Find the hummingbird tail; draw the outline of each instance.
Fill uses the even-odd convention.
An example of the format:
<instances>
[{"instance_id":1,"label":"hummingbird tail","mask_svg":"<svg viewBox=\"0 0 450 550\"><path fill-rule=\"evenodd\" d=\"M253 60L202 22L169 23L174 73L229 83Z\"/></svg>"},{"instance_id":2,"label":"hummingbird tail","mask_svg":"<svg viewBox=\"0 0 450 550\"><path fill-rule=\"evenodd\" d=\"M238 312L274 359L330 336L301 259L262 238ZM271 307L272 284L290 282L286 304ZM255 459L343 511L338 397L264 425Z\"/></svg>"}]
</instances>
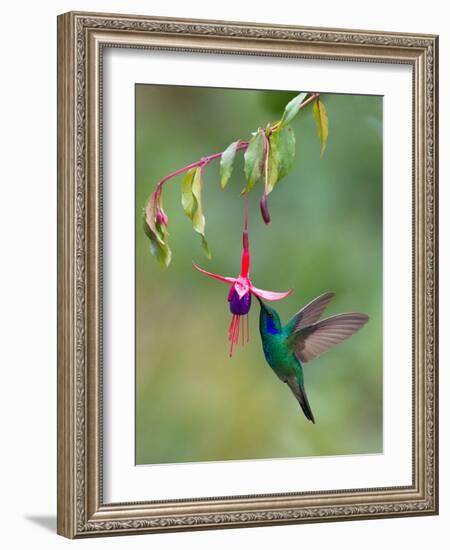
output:
<instances>
[{"instance_id":1,"label":"hummingbird tail","mask_svg":"<svg viewBox=\"0 0 450 550\"><path fill-rule=\"evenodd\" d=\"M299 387L299 391L297 396L296 396L299 403L307 419L311 421L314 425L315 424L315 420L305 391L303 387Z\"/></svg>"}]
</instances>

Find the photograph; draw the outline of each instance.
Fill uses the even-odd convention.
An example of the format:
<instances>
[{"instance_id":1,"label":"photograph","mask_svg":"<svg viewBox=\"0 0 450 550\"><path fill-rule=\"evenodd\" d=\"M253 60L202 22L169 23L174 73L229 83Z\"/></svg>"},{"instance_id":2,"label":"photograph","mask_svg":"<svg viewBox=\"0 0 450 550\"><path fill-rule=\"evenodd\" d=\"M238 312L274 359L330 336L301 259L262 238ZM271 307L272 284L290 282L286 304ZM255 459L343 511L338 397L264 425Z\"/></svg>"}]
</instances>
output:
<instances>
[{"instance_id":1,"label":"photograph","mask_svg":"<svg viewBox=\"0 0 450 550\"><path fill-rule=\"evenodd\" d=\"M135 84L135 461L137 465L192 462L376 454L383 450L383 96L344 94L297 90L287 91Z\"/></svg>"}]
</instances>

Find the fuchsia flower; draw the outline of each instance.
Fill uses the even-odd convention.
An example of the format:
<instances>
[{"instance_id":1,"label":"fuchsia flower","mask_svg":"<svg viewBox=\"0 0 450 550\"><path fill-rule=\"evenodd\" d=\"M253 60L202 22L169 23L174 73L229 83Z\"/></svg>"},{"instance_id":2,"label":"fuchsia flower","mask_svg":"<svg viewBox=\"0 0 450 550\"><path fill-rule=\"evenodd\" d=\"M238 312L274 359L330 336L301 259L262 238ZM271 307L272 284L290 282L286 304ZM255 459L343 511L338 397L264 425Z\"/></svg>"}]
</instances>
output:
<instances>
[{"instance_id":1,"label":"fuchsia flower","mask_svg":"<svg viewBox=\"0 0 450 550\"><path fill-rule=\"evenodd\" d=\"M275 301L280 300L288 296L293 291L291 289L285 292L277 292L262 290L253 286L249 278L250 259L247 226L244 231L243 240L243 249L240 275L236 278L214 274L204 270L194 263L193 264L198 271L208 276L232 285L228 295L228 300L232 317L228 333L228 339L230 342L230 356L232 356L233 346L239 342L240 324L241 324L242 345L244 345L245 337L245 333L244 316L246 319L247 343L249 340L249 324L248 315L251 305L251 294L269 301Z\"/></svg>"}]
</instances>

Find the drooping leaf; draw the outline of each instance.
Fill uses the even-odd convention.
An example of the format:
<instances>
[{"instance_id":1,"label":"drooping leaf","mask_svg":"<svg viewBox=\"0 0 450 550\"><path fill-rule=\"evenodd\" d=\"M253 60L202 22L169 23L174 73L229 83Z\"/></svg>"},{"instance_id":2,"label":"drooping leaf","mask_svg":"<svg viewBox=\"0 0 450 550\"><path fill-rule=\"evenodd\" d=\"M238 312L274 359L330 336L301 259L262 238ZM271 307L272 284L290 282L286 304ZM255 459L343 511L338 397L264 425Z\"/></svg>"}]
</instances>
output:
<instances>
[{"instance_id":1,"label":"drooping leaf","mask_svg":"<svg viewBox=\"0 0 450 550\"><path fill-rule=\"evenodd\" d=\"M205 222L205 218L203 214L202 207L202 199L201 195L202 189L202 172L201 168L196 168L192 184L192 194L195 201L195 205L192 217L192 223L195 230L203 236L204 236Z\"/></svg>"},{"instance_id":2,"label":"drooping leaf","mask_svg":"<svg viewBox=\"0 0 450 550\"><path fill-rule=\"evenodd\" d=\"M271 220L268 207L268 196L272 191L277 183L288 173L292 166L295 154L295 135L291 126L279 126L276 130L269 134L267 142L267 152L264 167L264 191L260 203L261 214L265 223L270 224Z\"/></svg>"},{"instance_id":3,"label":"drooping leaf","mask_svg":"<svg viewBox=\"0 0 450 550\"><path fill-rule=\"evenodd\" d=\"M172 258L172 254L170 249L167 243L162 244L158 242L154 242L151 238L150 246L150 250L152 254L156 257L159 262L161 266L167 267L170 263Z\"/></svg>"},{"instance_id":4,"label":"drooping leaf","mask_svg":"<svg viewBox=\"0 0 450 550\"><path fill-rule=\"evenodd\" d=\"M194 230L201 235L202 243L202 247L207 257L210 258L211 256L208 244L205 237L205 219L202 208L202 170L200 166L196 168L188 171L182 181L182 205L187 216L191 219Z\"/></svg>"},{"instance_id":5,"label":"drooping leaf","mask_svg":"<svg viewBox=\"0 0 450 550\"><path fill-rule=\"evenodd\" d=\"M260 128L251 138L247 149L244 155L244 170L247 182L246 186L243 191L243 193L248 192L252 189L260 177L262 172L264 160L264 154L265 136L264 131Z\"/></svg>"},{"instance_id":6,"label":"drooping leaf","mask_svg":"<svg viewBox=\"0 0 450 550\"><path fill-rule=\"evenodd\" d=\"M228 182L232 172L233 168L234 161L239 140L230 144L221 155L220 166L220 177L221 179L220 184L222 189L224 189Z\"/></svg>"},{"instance_id":7,"label":"drooping leaf","mask_svg":"<svg viewBox=\"0 0 450 550\"><path fill-rule=\"evenodd\" d=\"M183 178L181 185L181 193L182 195L181 200L183 208L187 216L192 220L192 219L196 204L195 203L195 199L192 192L192 187L194 178L196 173L196 169L195 168L188 171Z\"/></svg>"},{"instance_id":8,"label":"drooping leaf","mask_svg":"<svg viewBox=\"0 0 450 550\"><path fill-rule=\"evenodd\" d=\"M282 127L290 123L295 116L296 116L300 109L302 103L306 97L307 93L302 92L293 98L286 106L282 117L280 121L280 126Z\"/></svg>"},{"instance_id":9,"label":"drooping leaf","mask_svg":"<svg viewBox=\"0 0 450 550\"><path fill-rule=\"evenodd\" d=\"M171 252L168 243L167 237L168 233L165 224L158 221L158 211L163 212L161 197L161 192L157 189L150 197L144 210L143 220L144 230L150 241L150 252L155 255L161 265L168 266L171 260Z\"/></svg>"},{"instance_id":10,"label":"drooping leaf","mask_svg":"<svg viewBox=\"0 0 450 550\"><path fill-rule=\"evenodd\" d=\"M262 197L260 201L260 208L263 219L266 224L270 224L271 220L268 208L267 199L268 194L270 193L278 178L278 160L277 151L273 149L269 138L266 142L267 151L266 152L264 166L264 189Z\"/></svg>"},{"instance_id":11,"label":"drooping leaf","mask_svg":"<svg viewBox=\"0 0 450 550\"><path fill-rule=\"evenodd\" d=\"M291 126L284 126L274 131L269 137L268 159L267 164L267 171L265 181L265 190L268 195L271 192L277 183L289 172L292 167L295 155L295 135Z\"/></svg>"},{"instance_id":12,"label":"drooping leaf","mask_svg":"<svg viewBox=\"0 0 450 550\"><path fill-rule=\"evenodd\" d=\"M295 156L296 146L295 134L291 126L284 126L279 132L277 145L279 156L278 181L287 175L292 168Z\"/></svg>"},{"instance_id":13,"label":"drooping leaf","mask_svg":"<svg viewBox=\"0 0 450 550\"><path fill-rule=\"evenodd\" d=\"M279 161L280 163L278 147L275 139L275 143L273 138L273 134L270 134L268 141L268 148L265 169L265 191L268 195L272 191L279 179Z\"/></svg>"},{"instance_id":14,"label":"drooping leaf","mask_svg":"<svg viewBox=\"0 0 450 550\"><path fill-rule=\"evenodd\" d=\"M159 195L156 190L150 197L146 205L144 215L146 224L151 232L156 236L162 245L163 241L156 228L156 223L158 203Z\"/></svg>"},{"instance_id":15,"label":"drooping leaf","mask_svg":"<svg viewBox=\"0 0 450 550\"><path fill-rule=\"evenodd\" d=\"M146 213L144 211L144 218L143 222L144 226L144 231L150 240L150 253L155 256L160 264L161 265L166 267L170 264L172 255L167 240L167 231L164 225L158 224L159 223L154 224L154 230L148 225Z\"/></svg>"},{"instance_id":16,"label":"drooping leaf","mask_svg":"<svg viewBox=\"0 0 450 550\"><path fill-rule=\"evenodd\" d=\"M207 256L210 260L212 256L210 250L208 243L204 235L202 235L202 247L206 256Z\"/></svg>"},{"instance_id":17,"label":"drooping leaf","mask_svg":"<svg viewBox=\"0 0 450 550\"><path fill-rule=\"evenodd\" d=\"M328 136L328 131L329 127L328 120L328 115L325 106L319 99L314 102L313 109L313 114L316 124L318 134L321 145L321 154L322 156L326 147Z\"/></svg>"}]
</instances>

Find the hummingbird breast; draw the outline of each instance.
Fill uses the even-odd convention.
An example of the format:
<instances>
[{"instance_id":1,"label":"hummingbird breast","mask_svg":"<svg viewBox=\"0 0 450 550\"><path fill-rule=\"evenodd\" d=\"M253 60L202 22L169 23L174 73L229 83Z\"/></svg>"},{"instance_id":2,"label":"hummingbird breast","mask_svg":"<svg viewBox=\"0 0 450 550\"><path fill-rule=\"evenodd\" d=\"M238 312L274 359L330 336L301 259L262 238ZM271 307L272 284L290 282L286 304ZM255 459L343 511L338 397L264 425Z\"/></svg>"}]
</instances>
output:
<instances>
[{"instance_id":1,"label":"hummingbird breast","mask_svg":"<svg viewBox=\"0 0 450 550\"><path fill-rule=\"evenodd\" d=\"M293 355L292 351L287 348L285 335L281 333L275 335L267 334L262 338L263 349L266 360L277 376L283 380L287 377L291 376L296 373L295 357Z\"/></svg>"}]
</instances>

